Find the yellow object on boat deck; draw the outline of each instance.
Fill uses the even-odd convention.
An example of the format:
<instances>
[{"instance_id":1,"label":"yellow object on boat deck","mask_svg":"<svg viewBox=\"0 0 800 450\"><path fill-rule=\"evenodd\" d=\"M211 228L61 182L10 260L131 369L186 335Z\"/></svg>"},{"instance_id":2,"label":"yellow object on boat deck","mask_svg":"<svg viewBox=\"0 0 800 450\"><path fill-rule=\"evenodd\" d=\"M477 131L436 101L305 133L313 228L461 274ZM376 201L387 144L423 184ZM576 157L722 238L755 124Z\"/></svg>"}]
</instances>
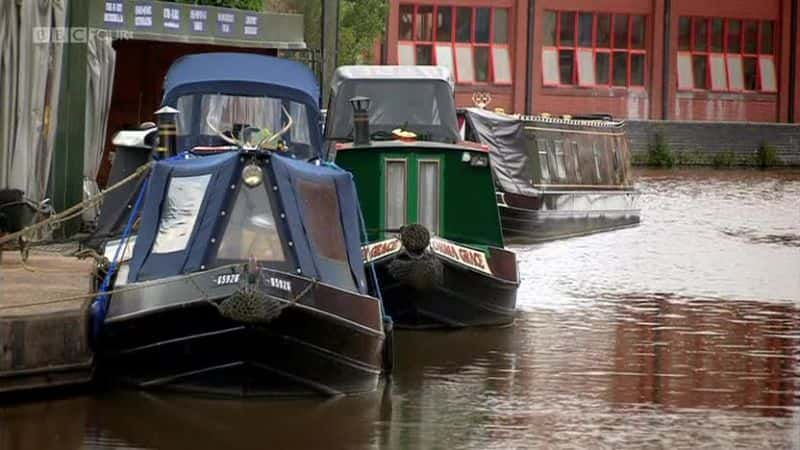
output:
<instances>
[{"instance_id":1,"label":"yellow object on boat deck","mask_svg":"<svg viewBox=\"0 0 800 450\"><path fill-rule=\"evenodd\" d=\"M409 131L404 130L401 128L397 128L392 131L393 136L394 136L399 139L404 140L416 140L417 136L416 133Z\"/></svg>"}]
</instances>

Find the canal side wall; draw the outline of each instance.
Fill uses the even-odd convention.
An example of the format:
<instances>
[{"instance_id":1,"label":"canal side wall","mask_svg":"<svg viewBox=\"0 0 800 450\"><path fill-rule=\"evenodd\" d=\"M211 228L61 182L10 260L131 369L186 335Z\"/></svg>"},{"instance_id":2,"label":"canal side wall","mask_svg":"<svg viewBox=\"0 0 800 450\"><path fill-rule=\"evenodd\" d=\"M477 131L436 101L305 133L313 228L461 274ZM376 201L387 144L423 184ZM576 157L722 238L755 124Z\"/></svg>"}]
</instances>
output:
<instances>
[{"instance_id":1,"label":"canal side wall","mask_svg":"<svg viewBox=\"0 0 800 450\"><path fill-rule=\"evenodd\" d=\"M659 121L628 120L627 125L634 165L648 165L648 151L653 148L659 136L663 138L666 147L673 157L676 165L749 166L759 165L758 152L765 145L774 149L776 158L771 165L780 166L800 166L800 124L737 122Z\"/></svg>"}]
</instances>

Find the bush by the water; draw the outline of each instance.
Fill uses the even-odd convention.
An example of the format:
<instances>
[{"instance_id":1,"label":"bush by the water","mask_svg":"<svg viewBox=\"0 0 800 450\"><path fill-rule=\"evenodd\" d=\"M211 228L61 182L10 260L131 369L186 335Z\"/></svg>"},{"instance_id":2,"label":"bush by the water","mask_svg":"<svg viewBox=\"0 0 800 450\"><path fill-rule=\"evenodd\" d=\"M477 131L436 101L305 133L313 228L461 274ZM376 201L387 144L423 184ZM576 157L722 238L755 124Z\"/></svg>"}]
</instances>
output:
<instances>
[{"instance_id":1,"label":"bush by the water","mask_svg":"<svg viewBox=\"0 0 800 450\"><path fill-rule=\"evenodd\" d=\"M767 143L763 143L759 148L756 153L755 158L755 162L756 166L763 168L779 165L782 163L777 153L777 149L773 146Z\"/></svg>"},{"instance_id":2,"label":"bush by the water","mask_svg":"<svg viewBox=\"0 0 800 450\"><path fill-rule=\"evenodd\" d=\"M654 144L650 145L648 151L648 165L660 167L672 168L675 164L675 158L672 151L663 134L657 133L655 136L655 140Z\"/></svg>"},{"instance_id":3,"label":"bush by the water","mask_svg":"<svg viewBox=\"0 0 800 450\"><path fill-rule=\"evenodd\" d=\"M714 167L730 167L734 165L736 158L735 153L730 150L726 150L726 151L715 153L712 159L712 163Z\"/></svg>"}]
</instances>

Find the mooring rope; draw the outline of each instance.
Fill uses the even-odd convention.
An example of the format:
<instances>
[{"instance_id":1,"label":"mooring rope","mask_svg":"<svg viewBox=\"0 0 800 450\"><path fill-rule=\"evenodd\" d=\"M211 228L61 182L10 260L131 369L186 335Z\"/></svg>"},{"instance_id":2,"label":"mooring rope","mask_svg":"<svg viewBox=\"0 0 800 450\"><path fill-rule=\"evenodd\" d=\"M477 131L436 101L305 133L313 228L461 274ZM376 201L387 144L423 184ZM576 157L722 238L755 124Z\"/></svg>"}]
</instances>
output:
<instances>
[{"instance_id":1,"label":"mooring rope","mask_svg":"<svg viewBox=\"0 0 800 450\"><path fill-rule=\"evenodd\" d=\"M149 175L141 185L134 205L130 212L128 219L121 238L106 272L105 276L99 289L98 294L92 304L93 326L92 328L96 338L99 333L106 316L108 308L109 298L108 291L113 277L117 269L120 257L127 248L128 242L133 226L143 202L146 190L150 180Z\"/></svg>"},{"instance_id":2,"label":"mooring rope","mask_svg":"<svg viewBox=\"0 0 800 450\"><path fill-rule=\"evenodd\" d=\"M42 221L27 227L17 232L0 237L0 246L10 242L15 241L43 228L65 222L73 219L79 216L98 203L108 194L118 189L124 185L140 177L153 166L154 161L150 161L136 169L132 174L100 192L73 206Z\"/></svg>"}]
</instances>

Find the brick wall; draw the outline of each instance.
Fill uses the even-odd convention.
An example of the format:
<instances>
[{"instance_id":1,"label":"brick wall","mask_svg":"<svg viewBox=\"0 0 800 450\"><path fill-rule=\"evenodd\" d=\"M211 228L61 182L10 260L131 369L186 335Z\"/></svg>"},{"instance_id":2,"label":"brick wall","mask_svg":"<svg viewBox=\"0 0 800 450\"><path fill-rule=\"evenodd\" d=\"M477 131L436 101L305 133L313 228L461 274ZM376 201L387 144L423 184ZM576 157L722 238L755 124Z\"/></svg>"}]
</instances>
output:
<instances>
[{"instance_id":1,"label":"brick wall","mask_svg":"<svg viewBox=\"0 0 800 450\"><path fill-rule=\"evenodd\" d=\"M734 164L745 164L752 163L752 158L762 143L767 143L775 148L780 159L785 165L800 166L800 125L771 123L734 122L645 121L628 120L627 125L633 155L641 157L646 154L648 148L655 140L656 134L661 133L679 161L685 164L712 164L715 155L732 151L735 158Z\"/></svg>"}]
</instances>

